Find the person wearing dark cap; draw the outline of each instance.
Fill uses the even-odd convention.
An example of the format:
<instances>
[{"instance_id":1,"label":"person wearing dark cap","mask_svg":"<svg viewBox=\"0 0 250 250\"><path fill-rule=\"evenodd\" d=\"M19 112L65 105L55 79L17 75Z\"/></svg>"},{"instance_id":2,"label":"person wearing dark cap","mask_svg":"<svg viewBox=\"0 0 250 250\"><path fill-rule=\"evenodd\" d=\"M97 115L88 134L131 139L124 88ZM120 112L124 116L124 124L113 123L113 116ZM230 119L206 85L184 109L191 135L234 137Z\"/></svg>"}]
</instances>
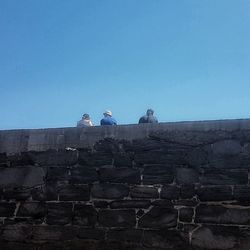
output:
<instances>
[{"instance_id":1,"label":"person wearing dark cap","mask_svg":"<svg viewBox=\"0 0 250 250\"><path fill-rule=\"evenodd\" d=\"M146 115L142 116L139 120L139 124L142 123L158 123L158 122L157 118L153 115L154 113L155 112L151 109L148 109L146 113Z\"/></svg>"},{"instance_id":2,"label":"person wearing dark cap","mask_svg":"<svg viewBox=\"0 0 250 250\"><path fill-rule=\"evenodd\" d=\"M103 113L104 117L102 120L101 118L100 125L117 125L117 124L116 120L112 117L112 112L108 110L107 110Z\"/></svg>"},{"instance_id":3,"label":"person wearing dark cap","mask_svg":"<svg viewBox=\"0 0 250 250\"><path fill-rule=\"evenodd\" d=\"M77 127L88 127L93 126L93 123L91 122L89 114L85 114L87 113L83 114L82 118L81 120L77 122Z\"/></svg>"}]
</instances>

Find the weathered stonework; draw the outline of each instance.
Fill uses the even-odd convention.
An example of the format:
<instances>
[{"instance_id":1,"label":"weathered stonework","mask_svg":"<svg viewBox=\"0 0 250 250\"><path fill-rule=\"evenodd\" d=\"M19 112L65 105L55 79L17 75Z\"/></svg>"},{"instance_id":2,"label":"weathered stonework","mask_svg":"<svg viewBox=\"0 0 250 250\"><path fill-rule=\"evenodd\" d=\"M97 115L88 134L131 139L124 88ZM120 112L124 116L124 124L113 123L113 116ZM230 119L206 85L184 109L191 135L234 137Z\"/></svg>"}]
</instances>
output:
<instances>
[{"instance_id":1,"label":"weathered stonework","mask_svg":"<svg viewBox=\"0 0 250 250\"><path fill-rule=\"evenodd\" d=\"M229 120L222 121L149 124L121 126L107 126L101 127L0 131L0 249L49 250L47 249L119 250L250 250L250 120Z\"/></svg>"}]
</instances>

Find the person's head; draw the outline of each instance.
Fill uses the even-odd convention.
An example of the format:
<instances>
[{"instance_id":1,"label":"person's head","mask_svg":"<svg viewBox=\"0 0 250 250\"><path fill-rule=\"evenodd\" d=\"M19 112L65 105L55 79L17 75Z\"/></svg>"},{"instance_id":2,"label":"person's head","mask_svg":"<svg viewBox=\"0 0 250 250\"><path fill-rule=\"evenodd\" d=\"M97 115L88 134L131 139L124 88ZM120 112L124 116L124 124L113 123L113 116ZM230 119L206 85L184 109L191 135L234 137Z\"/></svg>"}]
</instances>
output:
<instances>
[{"instance_id":1,"label":"person's head","mask_svg":"<svg viewBox=\"0 0 250 250\"><path fill-rule=\"evenodd\" d=\"M89 114L85 114L87 113L83 114L82 119L87 120L91 119L90 118Z\"/></svg>"},{"instance_id":2,"label":"person's head","mask_svg":"<svg viewBox=\"0 0 250 250\"><path fill-rule=\"evenodd\" d=\"M111 117L112 116L112 112L109 110L107 110L102 114L106 117Z\"/></svg>"},{"instance_id":3,"label":"person's head","mask_svg":"<svg viewBox=\"0 0 250 250\"><path fill-rule=\"evenodd\" d=\"M152 109L148 109L146 113L147 116L153 115L154 113L154 111Z\"/></svg>"}]
</instances>

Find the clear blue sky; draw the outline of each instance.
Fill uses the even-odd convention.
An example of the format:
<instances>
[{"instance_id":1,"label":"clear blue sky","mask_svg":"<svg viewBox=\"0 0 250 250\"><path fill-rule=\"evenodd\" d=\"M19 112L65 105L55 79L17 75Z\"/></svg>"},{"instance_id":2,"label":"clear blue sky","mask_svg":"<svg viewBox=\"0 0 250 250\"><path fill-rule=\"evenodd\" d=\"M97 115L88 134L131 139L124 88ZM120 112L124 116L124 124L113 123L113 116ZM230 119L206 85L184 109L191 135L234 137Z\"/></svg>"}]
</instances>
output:
<instances>
[{"instance_id":1,"label":"clear blue sky","mask_svg":"<svg viewBox=\"0 0 250 250\"><path fill-rule=\"evenodd\" d=\"M244 0L69 0L0 0L0 129L57 127L74 126L84 112L89 113L94 123L98 124L105 109L111 109L119 124L137 123L140 116L144 114L148 107L153 108L160 121L200 120L211 119L246 118L250 117L250 0Z\"/></svg>"}]
</instances>

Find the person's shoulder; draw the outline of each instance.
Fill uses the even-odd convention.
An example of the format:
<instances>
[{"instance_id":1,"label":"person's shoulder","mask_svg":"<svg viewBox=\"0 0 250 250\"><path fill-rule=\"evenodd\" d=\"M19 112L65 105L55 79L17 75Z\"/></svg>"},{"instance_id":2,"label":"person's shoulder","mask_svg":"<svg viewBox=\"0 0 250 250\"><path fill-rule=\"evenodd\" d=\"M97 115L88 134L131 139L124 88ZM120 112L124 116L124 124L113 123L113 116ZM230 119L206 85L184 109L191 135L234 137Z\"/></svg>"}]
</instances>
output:
<instances>
[{"instance_id":1,"label":"person's shoulder","mask_svg":"<svg viewBox=\"0 0 250 250\"><path fill-rule=\"evenodd\" d=\"M105 118L103 118L100 120L100 124L103 125L105 122Z\"/></svg>"},{"instance_id":2,"label":"person's shoulder","mask_svg":"<svg viewBox=\"0 0 250 250\"><path fill-rule=\"evenodd\" d=\"M77 127L80 127L82 124L82 120L79 120L77 123Z\"/></svg>"},{"instance_id":3,"label":"person's shoulder","mask_svg":"<svg viewBox=\"0 0 250 250\"><path fill-rule=\"evenodd\" d=\"M147 116L145 115L141 117L140 116L139 123L143 123L147 122Z\"/></svg>"}]
</instances>

